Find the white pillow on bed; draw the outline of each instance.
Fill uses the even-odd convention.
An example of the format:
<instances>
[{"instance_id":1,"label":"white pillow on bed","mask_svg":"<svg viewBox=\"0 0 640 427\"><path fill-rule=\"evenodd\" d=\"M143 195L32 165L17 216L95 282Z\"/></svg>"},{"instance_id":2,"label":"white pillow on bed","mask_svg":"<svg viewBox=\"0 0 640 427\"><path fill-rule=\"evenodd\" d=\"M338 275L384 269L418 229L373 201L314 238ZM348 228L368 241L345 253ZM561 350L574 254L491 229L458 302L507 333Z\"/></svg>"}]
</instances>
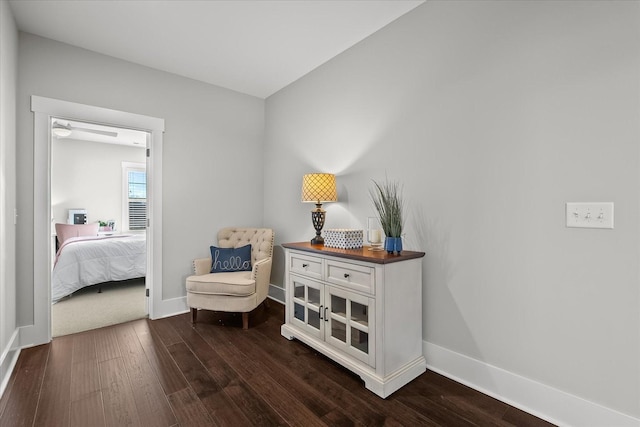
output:
<instances>
[{"instance_id":1,"label":"white pillow on bed","mask_svg":"<svg viewBox=\"0 0 640 427\"><path fill-rule=\"evenodd\" d=\"M60 246L68 239L73 237L92 236L97 236L98 233L99 223L95 223L87 224L68 224L56 223L55 226L58 241Z\"/></svg>"}]
</instances>

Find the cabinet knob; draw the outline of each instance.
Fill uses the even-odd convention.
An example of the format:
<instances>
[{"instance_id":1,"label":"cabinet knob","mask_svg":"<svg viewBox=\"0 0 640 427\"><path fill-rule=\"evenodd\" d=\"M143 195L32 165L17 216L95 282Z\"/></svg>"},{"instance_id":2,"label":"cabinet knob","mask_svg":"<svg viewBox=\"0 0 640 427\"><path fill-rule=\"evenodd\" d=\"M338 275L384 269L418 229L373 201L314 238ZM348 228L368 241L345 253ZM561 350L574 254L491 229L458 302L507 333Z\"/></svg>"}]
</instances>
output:
<instances>
[{"instance_id":1,"label":"cabinet knob","mask_svg":"<svg viewBox=\"0 0 640 427\"><path fill-rule=\"evenodd\" d=\"M304 264L303 262L302 267L303 268L309 267L308 266L308 264Z\"/></svg>"},{"instance_id":2,"label":"cabinet knob","mask_svg":"<svg viewBox=\"0 0 640 427\"><path fill-rule=\"evenodd\" d=\"M327 322L328 321L327 312L328 307L325 307L324 312L325 310L324 316L324 320Z\"/></svg>"},{"instance_id":3,"label":"cabinet knob","mask_svg":"<svg viewBox=\"0 0 640 427\"><path fill-rule=\"evenodd\" d=\"M318 315L319 315L319 319L323 319L322 315L323 305L320 305Z\"/></svg>"},{"instance_id":4,"label":"cabinet knob","mask_svg":"<svg viewBox=\"0 0 640 427\"><path fill-rule=\"evenodd\" d=\"M346 273L344 273L344 278L349 278L350 275Z\"/></svg>"}]
</instances>

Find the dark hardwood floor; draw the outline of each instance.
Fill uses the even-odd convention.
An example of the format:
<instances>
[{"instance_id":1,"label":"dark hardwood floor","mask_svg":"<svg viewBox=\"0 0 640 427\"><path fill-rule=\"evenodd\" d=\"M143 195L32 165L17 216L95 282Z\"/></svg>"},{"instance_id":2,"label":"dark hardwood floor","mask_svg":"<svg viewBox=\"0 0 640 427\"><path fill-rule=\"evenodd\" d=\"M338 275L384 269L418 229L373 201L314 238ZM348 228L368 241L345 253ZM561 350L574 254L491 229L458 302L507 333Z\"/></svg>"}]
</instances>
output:
<instances>
[{"instance_id":1,"label":"dark hardwood floor","mask_svg":"<svg viewBox=\"0 0 640 427\"><path fill-rule=\"evenodd\" d=\"M269 308L260 307L250 316L250 330L242 331L242 316L201 311L195 328L191 326L189 314L153 321L146 319L53 339L52 343L23 350L0 403L0 426L206 426L210 425L231 426L279 425L304 426L402 426L549 426L546 422L430 371L384 400L365 389L361 379L298 341L288 341L279 334L284 315L283 306L272 302Z\"/></svg>"}]
</instances>

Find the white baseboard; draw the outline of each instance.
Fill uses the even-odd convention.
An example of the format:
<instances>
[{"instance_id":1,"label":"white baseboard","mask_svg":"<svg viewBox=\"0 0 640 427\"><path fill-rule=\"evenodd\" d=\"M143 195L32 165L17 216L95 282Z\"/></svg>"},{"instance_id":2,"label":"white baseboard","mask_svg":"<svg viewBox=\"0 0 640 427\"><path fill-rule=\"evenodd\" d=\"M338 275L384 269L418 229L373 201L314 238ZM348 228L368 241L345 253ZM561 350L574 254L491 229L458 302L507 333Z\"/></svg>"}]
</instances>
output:
<instances>
[{"instance_id":1,"label":"white baseboard","mask_svg":"<svg viewBox=\"0 0 640 427\"><path fill-rule=\"evenodd\" d=\"M268 297L267 295L267 298L275 303L282 305L286 305L285 304L284 302L279 300L280 299L273 298L273 297L269 295Z\"/></svg>"},{"instance_id":2,"label":"white baseboard","mask_svg":"<svg viewBox=\"0 0 640 427\"><path fill-rule=\"evenodd\" d=\"M26 325L18 328L19 334L19 347L23 349L50 342L51 338L46 336L48 331L42 330L44 328L39 328L34 325Z\"/></svg>"},{"instance_id":3,"label":"white baseboard","mask_svg":"<svg viewBox=\"0 0 640 427\"><path fill-rule=\"evenodd\" d=\"M10 339L0 356L0 397L2 396L6 388L20 353L20 349L18 343L19 332L16 328Z\"/></svg>"},{"instance_id":4,"label":"white baseboard","mask_svg":"<svg viewBox=\"0 0 640 427\"><path fill-rule=\"evenodd\" d=\"M640 419L629 416L603 406L491 365L428 342L423 341L423 352L427 361L427 367L431 370L538 417L560 426L603 427L640 427Z\"/></svg>"},{"instance_id":5,"label":"white baseboard","mask_svg":"<svg viewBox=\"0 0 640 427\"><path fill-rule=\"evenodd\" d=\"M161 300L159 307L156 307L156 313L154 313L154 319L158 319L168 317L185 313L190 311L186 301L186 296L181 297L165 300Z\"/></svg>"},{"instance_id":6,"label":"white baseboard","mask_svg":"<svg viewBox=\"0 0 640 427\"><path fill-rule=\"evenodd\" d=\"M282 304L285 304L285 289L275 285L271 284L270 283L269 292L269 297L273 300L277 301Z\"/></svg>"}]
</instances>

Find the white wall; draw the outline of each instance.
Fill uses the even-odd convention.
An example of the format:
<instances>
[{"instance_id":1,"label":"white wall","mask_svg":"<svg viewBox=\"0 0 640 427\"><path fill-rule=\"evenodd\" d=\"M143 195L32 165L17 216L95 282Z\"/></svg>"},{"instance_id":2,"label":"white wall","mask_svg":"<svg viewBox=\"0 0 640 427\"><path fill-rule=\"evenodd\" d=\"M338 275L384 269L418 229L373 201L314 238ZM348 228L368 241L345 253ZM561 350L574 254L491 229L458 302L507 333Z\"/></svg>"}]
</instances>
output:
<instances>
[{"instance_id":1,"label":"white wall","mask_svg":"<svg viewBox=\"0 0 640 427\"><path fill-rule=\"evenodd\" d=\"M14 340L16 329L16 271L15 266L16 228L14 224L14 210L16 206L16 127L15 123L16 113L17 66L18 44L18 34L13 16L7 2L3 0L0 3L0 394L7 378L17 344Z\"/></svg>"},{"instance_id":2,"label":"white wall","mask_svg":"<svg viewBox=\"0 0 640 427\"><path fill-rule=\"evenodd\" d=\"M33 236L33 116L30 110L29 97L35 95L92 105L165 119L163 157L163 300L185 295L184 280L191 272L192 258L206 255L218 229L230 225L262 225L262 190L263 158L264 100L134 64L29 34L19 33L19 71L17 114L18 144L18 208L21 220L18 225L17 273L19 285L17 303L20 326L33 323L33 267L31 259Z\"/></svg>"},{"instance_id":3,"label":"white wall","mask_svg":"<svg viewBox=\"0 0 640 427\"><path fill-rule=\"evenodd\" d=\"M428 2L271 97L266 102L265 203L264 222L275 228L278 242L307 240L313 235L308 206L299 202L301 175L315 171L337 173L339 203L327 204L327 227L361 227L373 210L367 193L373 179L392 178L402 182L409 207L406 248L424 250L424 340L435 345L636 418L640 417L640 316L639 272L640 244L639 152L640 128L640 47L638 2L550 2L459 1ZM564 203L570 201L615 201L615 230L567 229L564 224ZM280 261L271 282L282 284Z\"/></svg>"},{"instance_id":4,"label":"white wall","mask_svg":"<svg viewBox=\"0 0 640 427\"><path fill-rule=\"evenodd\" d=\"M122 162L146 163L146 153L144 147L136 147L86 141L53 138L51 146L51 197L54 222L67 223L68 209L83 208L87 210L88 222L115 220L117 229L121 231L123 222L122 215L123 188L122 177Z\"/></svg>"}]
</instances>

